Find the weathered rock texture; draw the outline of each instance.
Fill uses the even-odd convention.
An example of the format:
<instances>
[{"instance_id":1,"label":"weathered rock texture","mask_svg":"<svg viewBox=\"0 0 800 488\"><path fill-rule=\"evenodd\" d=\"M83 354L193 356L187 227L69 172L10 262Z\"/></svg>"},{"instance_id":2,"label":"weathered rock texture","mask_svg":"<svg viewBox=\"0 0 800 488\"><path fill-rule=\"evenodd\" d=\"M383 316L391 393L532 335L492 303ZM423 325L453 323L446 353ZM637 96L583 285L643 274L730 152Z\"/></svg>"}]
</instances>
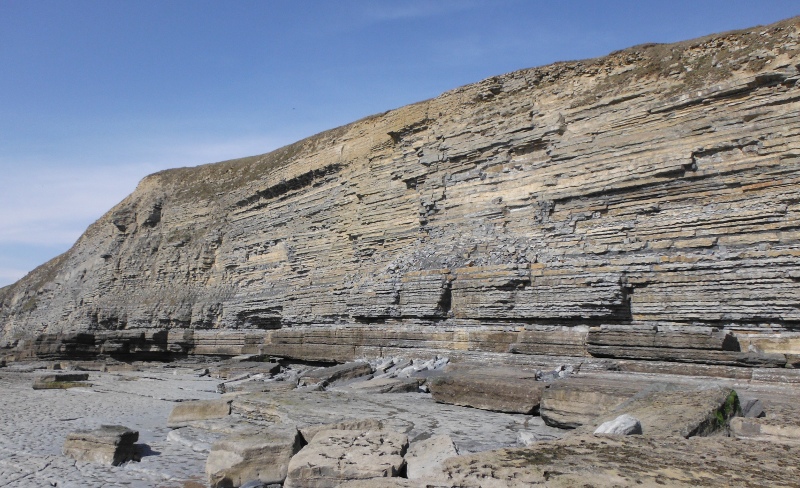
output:
<instances>
[{"instance_id":1,"label":"weathered rock texture","mask_svg":"<svg viewBox=\"0 0 800 488\"><path fill-rule=\"evenodd\" d=\"M70 433L65 440L62 450L63 454L76 460L111 465L118 465L125 462L140 459L135 443L138 439L139 433L126 427L118 425L104 425L97 429L91 430L83 430Z\"/></svg>"},{"instance_id":2,"label":"weathered rock texture","mask_svg":"<svg viewBox=\"0 0 800 488\"><path fill-rule=\"evenodd\" d=\"M524 449L506 449L452 458L445 461L443 482L437 486L479 488L520 488L534 486L561 487L590 486L597 487L668 486L672 487L727 486L748 487L777 486L788 487L797 485L797 470L792 457L798 452L799 447L740 440L721 437L684 439L679 437L615 436L598 436L586 435L550 442L539 443ZM743 458L757 451L763 455L763 462L743 462Z\"/></svg>"},{"instance_id":3,"label":"weathered rock texture","mask_svg":"<svg viewBox=\"0 0 800 488\"><path fill-rule=\"evenodd\" d=\"M626 358L736 366L782 366L800 353L800 78L800 18L768 26L669 45L638 46L595 59L522 70L453 90L436 98L354 122L264 155L197 167L164 171L145 178L135 192L93 224L71 249L0 292L0 321L4 343L21 342L30 355L67 354L69 349L89 354L258 352L307 359L339 361L416 349ZM93 331L76 342L59 335L34 343L36 335Z\"/></svg>"},{"instance_id":4,"label":"weathered rock texture","mask_svg":"<svg viewBox=\"0 0 800 488\"><path fill-rule=\"evenodd\" d=\"M302 440L296 428L290 427L274 427L265 431L252 434L227 437L215 443L210 451L205 468L209 483L213 487L237 487L250 481L259 481L263 484L279 484L285 481L290 460L302 447Z\"/></svg>"},{"instance_id":5,"label":"weathered rock texture","mask_svg":"<svg viewBox=\"0 0 800 488\"><path fill-rule=\"evenodd\" d=\"M288 466L288 473L285 484L286 488L332 488L346 481L364 479L397 477L404 464L403 457L408 446L408 438L403 434L387 431L324 430L317 433L308 445L292 458Z\"/></svg>"}]
</instances>

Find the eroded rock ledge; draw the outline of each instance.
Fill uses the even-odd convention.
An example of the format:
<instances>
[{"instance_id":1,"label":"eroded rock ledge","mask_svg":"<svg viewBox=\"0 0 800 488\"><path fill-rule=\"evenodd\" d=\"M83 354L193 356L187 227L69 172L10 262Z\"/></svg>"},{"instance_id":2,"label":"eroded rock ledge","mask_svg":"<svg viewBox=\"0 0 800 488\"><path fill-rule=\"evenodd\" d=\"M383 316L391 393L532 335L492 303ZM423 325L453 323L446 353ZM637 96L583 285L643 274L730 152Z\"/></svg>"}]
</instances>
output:
<instances>
[{"instance_id":1,"label":"eroded rock ledge","mask_svg":"<svg viewBox=\"0 0 800 488\"><path fill-rule=\"evenodd\" d=\"M249 348L296 359L340 361L418 349L428 355L438 350L523 356L558 355L645 369L678 362L698 368L780 367L797 364L800 347L800 56L800 21L796 18L772 25L669 45L639 46L596 59L523 70L450 91L436 98L354 122L265 155L150 175L131 195L91 226L72 249L0 292L2 342L31 355L236 354Z\"/></svg>"}]
</instances>

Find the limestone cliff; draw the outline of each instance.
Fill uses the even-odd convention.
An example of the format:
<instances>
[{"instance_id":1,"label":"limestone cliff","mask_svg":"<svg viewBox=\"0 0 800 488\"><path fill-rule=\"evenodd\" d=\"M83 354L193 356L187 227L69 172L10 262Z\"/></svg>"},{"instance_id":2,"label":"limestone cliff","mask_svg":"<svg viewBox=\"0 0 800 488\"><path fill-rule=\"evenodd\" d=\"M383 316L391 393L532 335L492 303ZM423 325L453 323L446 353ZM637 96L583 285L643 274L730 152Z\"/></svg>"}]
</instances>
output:
<instances>
[{"instance_id":1,"label":"limestone cliff","mask_svg":"<svg viewBox=\"0 0 800 488\"><path fill-rule=\"evenodd\" d=\"M175 331L233 329L252 331L271 353L313 359L337 359L407 347L685 361L716 364L783 363L773 353L800 353L800 187L800 17L777 24L674 44L637 46L597 59L562 63L510 73L447 92L437 98L357 121L261 156L157 173L144 179L134 193L93 224L70 250L0 292L0 322L5 343L46 333L119 330Z\"/></svg>"}]
</instances>

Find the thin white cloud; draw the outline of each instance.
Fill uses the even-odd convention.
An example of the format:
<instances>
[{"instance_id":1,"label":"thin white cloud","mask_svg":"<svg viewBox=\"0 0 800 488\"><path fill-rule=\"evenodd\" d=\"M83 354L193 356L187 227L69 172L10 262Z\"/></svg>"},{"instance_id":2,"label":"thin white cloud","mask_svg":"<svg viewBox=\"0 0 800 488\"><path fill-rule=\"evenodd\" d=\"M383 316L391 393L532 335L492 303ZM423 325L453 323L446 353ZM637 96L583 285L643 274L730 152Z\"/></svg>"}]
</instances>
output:
<instances>
[{"instance_id":1,"label":"thin white cloud","mask_svg":"<svg viewBox=\"0 0 800 488\"><path fill-rule=\"evenodd\" d=\"M113 156L105 155L122 162L114 164L89 164L77 161L59 161L55 164L40 161L17 164L0 163L5 172L0 188L0 244L9 243L39 245L70 245L79 237L88 225L131 193L142 178L151 173L172 167L189 166L263 153L282 145L282 141L274 141L263 138L252 138L229 141L185 142L176 145L150 146L142 150L132 149L138 159L146 158L145 153L158 154L158 161L141 163L128 161L124 151L119 151Z\"/></svg>"},{"instance_id":2,"label":"thin white cloud","mask_svg":"<svg viewBox=\"0 0 800 488\"><path fill-rule=\"evenodd\" d=\"M364 12L368 19L374 21L383 21L404 20L428 17L439 16L473 8L477 3L465 0L457 1L446 1L442 0L434 2L425 0L427 1L397 2L380 2L370 3L368 8Z\"/></svg>"}]
</instances>

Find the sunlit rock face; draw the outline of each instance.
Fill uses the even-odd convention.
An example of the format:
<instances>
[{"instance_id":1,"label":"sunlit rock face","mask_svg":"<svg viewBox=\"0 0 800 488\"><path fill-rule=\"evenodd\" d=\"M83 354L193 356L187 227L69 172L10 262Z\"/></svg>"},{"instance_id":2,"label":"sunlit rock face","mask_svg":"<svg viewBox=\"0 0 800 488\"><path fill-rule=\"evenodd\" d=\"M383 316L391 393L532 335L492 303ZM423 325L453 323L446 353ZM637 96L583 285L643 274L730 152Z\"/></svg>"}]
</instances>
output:
<instances>
[{"instance_id":1,"label":"sunlit rock face","mask_svg":"<svg viewBox=\"0 0 800 488\"><path fill-rule=\"evenodd\" d=\"M157 173L142 180L136 191L87 229L72 249L0 292L2 339L8 343L46 333L120 330L168 330L237 329L273 354L309 359L343 360L402 349L450 350L645 359L731 365L780 364L800 348L800 244L800 19L794 18L774 25L673 44L638 46L597 59L563 63L506 74L448 92L436 98L360 120L261 156ZM194 338L218 336L186 331L180 349L191 352Z\"/></svg>"}]
</instances>

